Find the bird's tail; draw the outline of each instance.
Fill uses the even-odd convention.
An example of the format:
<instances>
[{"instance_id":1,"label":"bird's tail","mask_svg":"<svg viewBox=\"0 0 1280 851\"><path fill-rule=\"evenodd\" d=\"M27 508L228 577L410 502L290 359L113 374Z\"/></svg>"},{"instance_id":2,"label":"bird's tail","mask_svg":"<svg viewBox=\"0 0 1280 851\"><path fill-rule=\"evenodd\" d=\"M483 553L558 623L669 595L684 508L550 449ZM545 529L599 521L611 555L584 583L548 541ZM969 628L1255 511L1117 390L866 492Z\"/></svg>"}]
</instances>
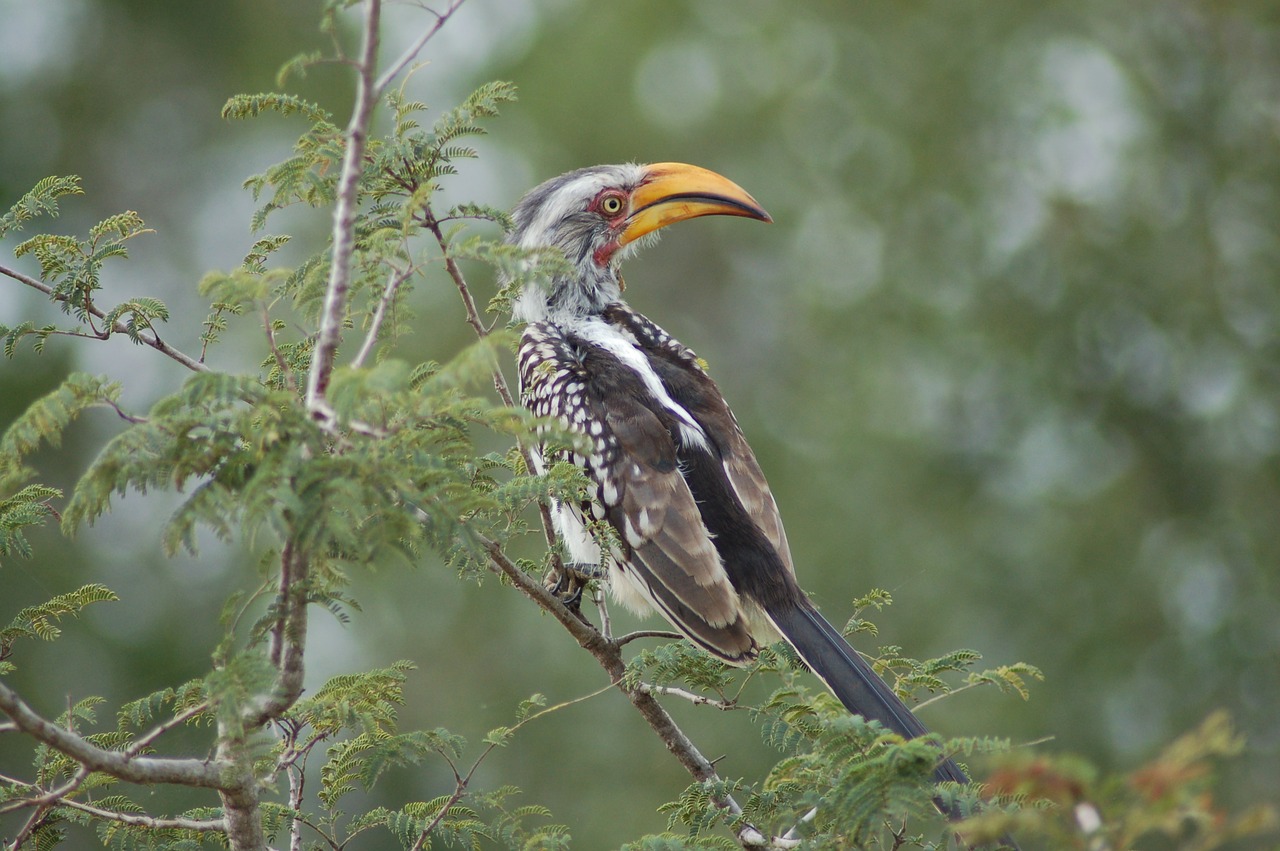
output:
<instances>
[{"instance_id":1,"label":"bird's tail","mask_svg":"<svg viewBox=\"0 0 1280 851\"><path fill-rule=\"evenodd\" d=\"M880 723L888 729L906 738L916 738L927 734L928 730L871 666L815 608L802 603L783 607L768 613L775 627L787 640L810 669L819 677L850 712ZM968 784L969 778L949 757L940 763L935 774L936 779Z\"/></svg>"},{"instance_id":2,"label":"bird's tail","mask_svg":"<svg viewBox=\"0 0 1280 851\"><path fill-rule=\"evenodd\" d=\"M906 738L915 738L927 734L927 729L896 694L875 672L871 666L807 600L771 609L767 613L775 628L782 634L812 671L821 678L831 691L850 712L880 723L888 729ZM943 758L935 770L935 780L968 784L969 778L951 758ZM964 815L940 798L935 798L935 804L950 820L959 820ZM1002 847L1018 849L1018 844L1007 834L1001 840Z\"/></svg>"}]
</instances>

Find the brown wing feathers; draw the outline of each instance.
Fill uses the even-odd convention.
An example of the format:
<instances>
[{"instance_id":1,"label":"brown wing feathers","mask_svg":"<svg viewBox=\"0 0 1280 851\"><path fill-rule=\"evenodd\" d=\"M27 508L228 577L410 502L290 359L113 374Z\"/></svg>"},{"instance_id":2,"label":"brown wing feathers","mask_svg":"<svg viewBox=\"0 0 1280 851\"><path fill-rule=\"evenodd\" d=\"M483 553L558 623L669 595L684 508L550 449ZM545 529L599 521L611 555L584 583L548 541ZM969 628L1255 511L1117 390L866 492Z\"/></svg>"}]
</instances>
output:
<instances>
[{"instance_id":1,"label":"brown wing feathers","mask_svg":"<svg viewBox=\"0 0 1280 851\"><path fill-rule=\"evenodd\" d=\"M523 396L537 414L561 417L591 438L595 450L584 466L597 485L597 497L623 545L619 567L646 589L649 601L696 644L733 663L753 658L757 649L736 594L703 525L697 504L682 479L668 415L650 399L642 380L608 351L564 335L552 327L537 322L527 327L522 343L520 361Z\"/></svg>"}]
</instances>

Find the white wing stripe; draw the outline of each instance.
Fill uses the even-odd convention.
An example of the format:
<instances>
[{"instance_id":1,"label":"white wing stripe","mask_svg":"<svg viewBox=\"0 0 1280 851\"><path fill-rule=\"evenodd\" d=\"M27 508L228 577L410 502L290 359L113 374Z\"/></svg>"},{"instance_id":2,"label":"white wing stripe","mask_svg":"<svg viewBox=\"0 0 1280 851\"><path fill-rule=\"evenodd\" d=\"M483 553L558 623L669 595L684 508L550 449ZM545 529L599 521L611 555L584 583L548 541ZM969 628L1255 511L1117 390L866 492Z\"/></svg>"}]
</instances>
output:
<instances>
[{"instance_id":1,"label":"white wing stripe","mask_svg":"<svg viewBox=\"0 0 1280 851\"><path fill-rule=\"evenodd\" d=\"M678 420L681 443L710 452L710 447L704 431L688 411L671 397L643 353L617 329L597 317L586 317L572 327L572 332L587 341L607 351L640 377L649 393Z\"/></svg>"}]
</instances>

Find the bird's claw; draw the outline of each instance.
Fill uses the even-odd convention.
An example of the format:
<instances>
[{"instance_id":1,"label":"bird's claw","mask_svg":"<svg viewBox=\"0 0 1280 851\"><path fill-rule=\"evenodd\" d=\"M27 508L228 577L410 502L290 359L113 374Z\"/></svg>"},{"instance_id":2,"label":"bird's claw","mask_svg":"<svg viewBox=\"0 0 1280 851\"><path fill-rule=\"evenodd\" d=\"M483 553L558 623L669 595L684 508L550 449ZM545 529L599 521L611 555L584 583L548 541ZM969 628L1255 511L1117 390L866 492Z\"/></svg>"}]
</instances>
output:
<instances>
[{"instance_id":1,"label":"bird's claw","mask_svg":"<svg viewBox=\"0 0 1280 851\"><path fill-rule=\"evenodd\" d=\"M575 611L579 609L584 590L591 580L600 578L602 574L598 565L583 563L563 563L563 570L551 569L544 581L545 587L570 609Z\"/></svg>"}]
</instances>

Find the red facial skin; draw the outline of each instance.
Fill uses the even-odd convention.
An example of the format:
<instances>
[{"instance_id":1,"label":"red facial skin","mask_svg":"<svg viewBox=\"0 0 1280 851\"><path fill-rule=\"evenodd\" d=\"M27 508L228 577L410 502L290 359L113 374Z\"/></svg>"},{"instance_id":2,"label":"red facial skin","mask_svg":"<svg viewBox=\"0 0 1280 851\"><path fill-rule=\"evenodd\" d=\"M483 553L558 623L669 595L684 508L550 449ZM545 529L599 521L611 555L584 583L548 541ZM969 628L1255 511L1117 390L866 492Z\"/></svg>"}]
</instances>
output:
<instances>
[{"instance_id":1,"label":"red facial skin","mask_svg":"<svg viewBox=\"0 0 1280 851\"><path fill-rule=\"evenodd\" d=\"M588 208L589 211L600 214L620 236L630 206L628 194L620 190L611 188L602 190L592 201ZM606 267L621 246L616 237L598 248L593 252L593 259L599 267Z\"/></svg>"}]
</instances>

